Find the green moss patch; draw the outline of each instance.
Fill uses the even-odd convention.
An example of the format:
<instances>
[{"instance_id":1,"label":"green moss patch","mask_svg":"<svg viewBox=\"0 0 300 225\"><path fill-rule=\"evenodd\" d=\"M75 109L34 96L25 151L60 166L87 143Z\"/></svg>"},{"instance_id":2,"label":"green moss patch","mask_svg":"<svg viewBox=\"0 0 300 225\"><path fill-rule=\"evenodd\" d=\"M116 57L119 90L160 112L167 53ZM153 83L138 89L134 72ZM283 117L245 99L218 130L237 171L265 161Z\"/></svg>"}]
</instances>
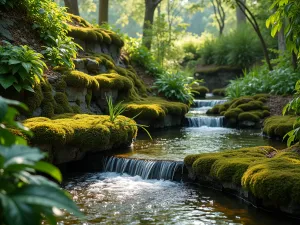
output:
<instances>
[{"instance_id":1,"label":"green moss patch","mask_svg":"<svg viewBox=\"0 0 300 225\"><path fill-rule=\"evenodd\" d=\"M207 114L217 114L225 116L229 126L235 127L240 125L240 123L245 122L251 122L258 123L260 120L270 116L270 109L264 104L269 95L261 94L260 95L250 96L246 96L234 99L226 103L214 106L213 108L207 111ZM260 99L264 101L260 101Z\"/></svg>"},{"instance_id":2,"label":"green moss patch","mask_svg":"<svg viewBox=\"0 0 300 225\"><path fill-rule=\"evenodd\" d=\"M63 78L67 85L68 86L78 88L99 89L99 84L95 78L94 77L79 71L73 70L74 71L69 71L64 74Z\"/></svg>"},{"instance_id":3,"label":"green moss patch","mask_svg":"<svg viewBox=\"0 0 300 225\"><path fill-rule=\"evenodd\" d=\"M32 144L44 144L66 145L75 146L85 150L102 150L114 147L118 147L122 145L130 143L137 133L137 128L134 121L123 116L119 116L113 124L109 119L109 116L105 116L82 114L64 114L51 120L51 119L41 117L33 118L24 121L24 125L31 129L34 135L31 139Z\"/></svg>"},{"instance_id":4,"label":"green moss patch","mask_svg":"<svg viewBox=\"0 0 300 225\"><path fill-rule=\"evenodd\" d=\"M123 114L129 117L133 117L139 114L138 119L163 119L167 114L171 115L180 116L184 116L188 111L189 107L186 105L182 103L178 102L174 102L168 101L164 99L155 97L149 97L139 101L135 101L127 103L125 103L126 107L126 111Z\"/></svg>"},{"instance_id":5,"label":"green moss patch","mask_svg":"<svg viewBox=\"0 0 300 225\"><path fill-rule=\"evenodd\" d=\"M206 94L210 91L209 90L207 87L203 86L196 85L198 86L193 86L192 89L195 93L194 94L195 97L205 98Z\"/></svg>"},{"instance_id":6,"label":"green moss patch","mask_svg":"<svg viewBox=\"0 0 300 225\"><path fill-rule=\"evenodd\" d=\"M114 73L109 73L111 74L101 74L93 77L98 81L98 82L101 88L111 89L124 90L128 90L132 88L133 88L133 84L131 80L125 77Z\"/></svg>"},{"instance_id":7,"label":"green moss patch","mask_svg":"<svg viewBox=\"0 0 300 225\"><path fill-rule=\"evenodd\" d=\"M296 121L297 117L293 116L273 116L268 118L264 121L263 132L263 133L269 136L270 137L278 137L282 139L285 135L287 133L293 129L294 122ZM300 125L300 124L297 126L295 127L299 127Z\"/></svg>"},{"instance_id":8,"label":"green moss patch","mask_svg":"<svg viewBox=\"0 0 300 225\"><path fill-rule=\"evenodd\" d=\"M223 96L223 98L226 94L226 88L219 88L221 89L216 89L212 90L213 95L218 96Z\"/></svg>"},{"instance_id":9,"label":"green moss patch","mask_svg":"<svg viewBox=\"0 0 300 225\"><path fill-rule=\"evenodd\" d=\"M245 148L237 150L231 150L218 153L211 153L187 156L184 161L187 166L191 167L196 176L200 178L203 176L209 176L221 182L230 182L242 187L252 193L258 198L270 201L275 204L284 204L292 202L296 203L300 203L300 158L299 151L291 149L280 151L268 146L263 146L261 147ZM274 157L270 158L270 155L275 155Z\"/></svg>"}]
</instances>

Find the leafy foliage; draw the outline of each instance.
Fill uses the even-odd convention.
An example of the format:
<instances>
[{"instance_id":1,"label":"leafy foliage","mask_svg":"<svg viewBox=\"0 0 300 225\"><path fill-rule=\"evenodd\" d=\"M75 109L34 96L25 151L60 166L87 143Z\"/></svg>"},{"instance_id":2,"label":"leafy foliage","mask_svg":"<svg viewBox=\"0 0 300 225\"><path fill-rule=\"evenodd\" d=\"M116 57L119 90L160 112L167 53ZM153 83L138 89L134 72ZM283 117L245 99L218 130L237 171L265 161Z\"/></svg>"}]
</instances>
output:
<instances>
[{"instance_id":1,"label":"leafy foliage","mask_svg":"<svg viewBox=\"0 0 300 225\"><path fill-rule=\"evenodd\" d=\"M194 99L193 94L193 87L192 89L193 84L199 82L195 80L191 77L189 77L185 74L181 72L176 72L178 73L165 73L159 77L155 83L155 88L157 88L158 92L164 94L165 97L172 100L178 100L184 103L192 104Z\"/></svg>"},{"instance_id":2,"label":"leafy foliage","mask_svg":"<svg viewBox=\"0 0 300 225\"><path fill-rule=\"evenodd\" d=\"M79 45L73 42L67 43L58 37L55 41L55 45L45 47L45 50L42 51L42 54L50 61L52 66L60 66L74 69L74 64L72 58L75 58L77 54L77 48L81 48Z\"/></svg>"},{"instance_id":3,"label":"leafy foliage","mask_svg":"<svg viewBox=\"0 0 300 225\"><path fill-rule=\"evenodd\" d=\"M123 101L120 102L115 105L113 103L112 97L110 96L106 97L106 99L108 107L110 121L113 123L115 123L117 117L124 113L126 110L127 106L125 105L123 105ZM152 141L152 137L147 129L146 129L148 126L140 124L135 123L134 127L135 126L138 128L142 128L147 134L150 138ZM124 126L128 126L131 124L124 122L122 122L122 125ZM139 116L142 112L140 112L132 118L130 119L134 119Z\"/></svg>"},{"instance_id":4,"label":"leafy foliage","mask_svg":"<svg viewBox=\"0 0 300 225\"><path fill-rule=\"evenodd\" d=\"M300 80L296 83L295 88L295 90L296 92L294 96L294 99L285 106L283 110L283 115L289 114L300 115ZM298 117L293 126L295 128L289 132L285 135L283 139L284 139L287 137L288 137L287 142L288 146L289 146L293 143L300 140L300 126L299 128L300 117Z\"/></svg>"},{"instance_id":5,"label":"leafy foliage","mask_svg":"<svg viewBox=\"0 0 300 225\"><path fill-rule=\"evenodd\" d=\"M277 95L292 94L294 91L294 87L296 83L300 78L300 71L296 71L290 67L291 63L289 58L285 55L281 55L278 59L272 61L276 64L273 71L269 71L266 65L261 66L253 68L250 72L244 72L244 76L235 80L232 80L226 89L226 95L230 98L236 98L241 96L250 95L254 95L260 93L269 93Z\"/></svg>"},{"instance_id":6,"label":"leafy foliage","mask_svg":"<svg viewBox=\"0 0 300 225\"><path fill-rule=\"evenodd\" d=\"M4 46L0 46L0 85L5 89L6 89L12 86L19 92L24 89L29 91L34 92L32 87L35 82L41 80L43 75L43 69L46 68L46 64L42 60L43 56L33 50L27 46L13 46L8 43Z\"/></svg>"},{"instance_id":7,"label":"leafy foliage","mask_svg":"<svg viewBox=\"0 0 300 225\"><path fill-rule=\"evenodd\" d=\"M202 64L207 65L215 64L216 65L230 65L239 67L244 68L248 68L254 64L258 60L263 56L261 52L260 46L257 38L253 32L251 31L249 26L244 25L240 27L236 30L226 35L220 37L216 39L209 39L200 47L199 52L201 59Z\"/></svg>"},{"instance_id":8,"label":"leafy foliage","mask_svg":"<svg viewBox=\"0 0 300 225\"><path fill-rule=\"evenodd\" d=\"M161 75L164 71L162 67L159 64L154 58L151 52L145 47L140 45L140 42L136 39L132 38L128 38L126 44L126 51L129 53L131 61L135 64L146 70L146 73L150 74L152 76L157 77Z\"/></svg>"},{"instance_id":9,"label":"leafy foliage","mask_svg":"<svg viewBox=\"0 0 300 225\"><path fill-rule=\"evenodd\" d=\"M271 9L276 9L266 22L267 27L272 27L271 35L274 37L282 28L284 23L289 23L285 28L284 32L286 37L286 41L287 47L291 52L299 53L300 45L300 17L299 13L300 7L300 2L297 0L274 0Z\"/></svg>"},{"instance_id":10,"label":"leafy foliage","mask_svg":"<svg viewBox=\"0 0 300 225\"><path fill-rule=\"evenodd\" d=\"M11 105L20 107L26 110L26 106L18 102L5 99L0 96L0 145L0 209L1 211L0 220L3 224L12 225L39 225L44 218L52 225L56 224L56 216L63 214L59 208L63 208L77 216L82 216L77 207L66 194L57 184L42 176L36 174L36 172L41 172L51 177L56 181L61 182L62 178L61 174L58 168L46 162L40 161L41 159L45 158L46 154L41 152L39 149L26 146L26 141L21 137L17 137L6 127L19 129L24 132L28 130L19 123L14 121L15 117L18 112L15 108L11 107Z\"/></svg>"}]
</instances>

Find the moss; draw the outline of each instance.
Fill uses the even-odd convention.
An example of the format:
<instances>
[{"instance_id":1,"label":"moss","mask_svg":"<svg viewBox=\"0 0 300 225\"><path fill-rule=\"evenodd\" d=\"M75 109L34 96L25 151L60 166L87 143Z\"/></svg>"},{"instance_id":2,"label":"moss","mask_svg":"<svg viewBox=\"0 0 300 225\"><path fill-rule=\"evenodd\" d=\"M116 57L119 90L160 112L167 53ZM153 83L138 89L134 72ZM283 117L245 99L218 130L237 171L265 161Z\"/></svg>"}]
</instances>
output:
<instances>
[{"instance_id":1,"label":"moss","mask_svg":"<svg viewBox=\"0 0 300 225\"><path fill-rule=\"evenodd\" d=\"M219 114L220 112L220 106L222 105L215 105L213 108L208 110L207 113L208 114Z\"/></svg>"},{"instance_id":2,"label":"moss","mask_svg":"<svg viewBox=\"0 0 300 225\"><path fill-rule=\"evenodd\" d=\"M235 99L231 101L230 109L231 108L235 108L239 106L240 105L251 102L252 100L253 102L253 98L251 97L241 97L236 99Z\"/></svg>"},{"instance_id":3,"label":"moss","mask_svg":"<svg viewBox=\"0 0 300 225\"><path fill-rule=\"evenodd\" d=\"M66 113L73 112L73 111L69 104L68 99L65 93L59 92L57 92L54 98L57 104L61 106L63 109L65 114Z\"/></svg>"},{"instance_id":4,"label":"moss","mask_svg":"<svg viewBox=\"0 0 300 225\"><path fill-rule=\"evenodd\" d=\"M87 107L90 107L91 102L92 98L92 92L89 88L89 90L87 90L87 93L85 97L85 100Z\"/></svg>"},{"instance_id":5,"label":"moss","mask_svg":"<svg viewBox=\"0 0 300 225\"><path fill-rule=\"evenodd\" d=\"M63 78L67 85L71 87L80 88L97 89L99 88L99 84L95 78L94 77L79 71L74 70L72 71L68 71L68 72L64 74Z\"/></svg>"},{"instance_id":6,"label":"moss","mask_svg":"<svg viewBox=\"0 0 300 225\"><path fill-rule=\"evenodd\" d=\"M57 82L56 82L55 86L55 90L58 92L65 92L65 91L67 87L67 83L62 79L61 79Z\"/></svg>"},{"instance_id":7,"label":"moss","mask_svg":"<svg viewBox=\"0 0 300 225\"><path fill-rule=\"evenodd\" d=\"M256 100L259 100L260 98L267 99L270 97L270 94L257 94L252 97Z\"/></svg>"},{"instance_id":8,"label":"moss","mask_svg":"<svg viewBox=\"0 0 300 225\"><path fill-rule=\"evenodd\" d=\"M294 122L296 121L297 117L291 116L274 116L267 118L264 122L263 133L269 136L270 137L276 137L283 138L285 135L287 133L293 129ZM299 127L299 125L298 125L295 127Z\"/></svg>"},{"instance_id":9,"label":"moss","mask_svg":"<svg viewBox=\"0 0 300 225\"><path fill-rule=\"evenodd\" d=\"M103 38L102 33L97 30L97 29L90 27L79 27L71 25L68 25L68 35L74 38L77 38L84 41L92 41L101 43L103 42Z\"/></svg>"},{"instance_id":10,"label":"moss","mask_svg":"<svg viewBox=\"0 0 300 225\"><path fill-rule=\"evenodd\" d=\"M75 106L71 106L73 112L77 114L81 113L81 108L77 105L73 105Z\"/></svg>"},{"instance_id":11,"label":"moss","mask_svg":"<svg viewBox=\"0 0 300 225\"><path fill-rule=\"evenodd\" d=\"M277 150L273 148L268 146L262 146L260 147L246 148L235 150L230 150L218 153L210 153L195 155L187 156L184 161L188 166L192 165L192 169L196 176L204 176L202 175L210 176L223 182L231 182L241 186L241 180L243 175L247 170L251 164L266 158L266 155Z\"/></svg>"},{"instance_id":12,"label":"moss","mask_svg":"<svg viewBox=\"0 0 300 225\"><path fill-rule=\"evenodd\" d=\"M300 160L299 153L291 151L284 151L279 153L273 158L269 159L265 159L259 162L253 163L249 169L245 172L242 178L242 185L253 193L257 197L264 200L271 201L275 204L286 204L292 202L296 203L300 203Z\"/></svg>"},{"instance_id":13,"label":"moss","mask_svg":"<svg viewBox=\"0 0 300 225\"><path fill-rule=\"evenodd\" d=\"M225 96L226 94L226 88L222 88L218 89L215 89L212 91L213 95L218 96Z\"/></svg>"},{"instance_id":14,"label":"moss","mask_svg":"<svg viewBox=\"0 0 300 225\"><path fill-rule=\"evenodd\" d=\"M256 113L247 112L243 112L239 114L238 119L238 120L242 122L245 121L258 122L260 121L260 117L255 114Z\"/></svg>"},{"instance_id":15,"label":"moss","mask_svg":"<svg viewBox=\"0 0 300 225\"><path fill-rule=\"evenodd\" d=\"M111 73L109 74L103 74L95 76L94 77L102 88L108 89L127 90L133 88L133 84L131 80L130 80L126 77L117 74Z\"/></svg>"},{"instance_id":16,"label":"moss","mask_svg":"<svg viewBox=\"0 0 300 225\"><path fill-rule=\"evenodd\" d=\"M52 103L50 102L45 102L47 103L43 104L42 109L42 116L44 116L50 118L54 116L54 108Z\"/></svg>"},{"instance_id":17,"label":"moss","mask_svg":"<svg viewBox=\"0 0 300 225\"><path fill-rule=\"evenodd\" d=\"M271 115L270 111L266 110L263 110L263 118L269 117Z\"/></svg>"},{"instance_id":18,"label":"moss","mask_svg":"<svg viewBox=\"0 0 300 225\"><path fill-rule=\"evenodd\" d=\"M209 91L209 89L207 87L203 86L195 85L197 86L193 86L192 89L192 90L196 92L193 94L197 97L199 97L204 98Z\"/></svg>"},{"instance_id":19,"label":"moss","mask_svg":"<svg viewBox=\"0 0 300 225\"><path fill-rule=\"evenodd\" d=\"M130 143L137 133L137 128L134 121L123 116L119 116L114 123L110 122L109 116L103 116L83 114L68 114L64 115L59 115L59 117L55 117L51 120L48 119L34 118L24 121L24 125L28 127L33 131L34 135L31 140L33 144L53 144L58 146L65 145L75 146L85 150L103 150L119 146Z\"/></svg>"},{"instance_id":20,"label":"moss","mask_svg":"<svg viewBox=\"0 0 300 225\"><path fill-rule=\"evenodd\" d=\"M234 108L236 109L231 109L225 112L224 115L226 119L238 119L238 117L242 112L243 114L243 110L239 108Z\"/></svg>"},{"instance_id":21,"label":"moss","mask_svg":"<svg viewBox=\"0 0 300 225\"><path fill-rule=\"evenodd\" d=\"M170 115L181 116L185 115L188 111L188 106L182 103L168 101L161 98L153 97L149 97L139 101L134 101L129 103L125 103L126 107L126 112L125 110L124 115L131 117L136 116L137 114L141 114L136 118L141 119L162 119L168 114Z\"/></svg>"},{"instance_id":22,"label":"moss","mask_svg":"<svg viewBox=\"0 0 300 225\"><path fill-rule=\"evenodd\" d=\"M41 85L37 84L35 84L33 90L34 88L34 92L25 92L24 102L28 107L31 113L41 105L43 100L44 100L44 96L42 90Z\"/></svg>"},{"instance_id":23,"label":"moss","mask_svg":"<svg viewBox=\"0 0 300 225\"><path fill-rule=\"evenodd\" d=\"M263 105L263 103L259 101L250 101L250 102L238 105L238 108L243 109L241 110L246 111L257 110L262 109Z\"/></svg>"},{"instance_id":24,"label":"moss","mask_svg":"<svg viewBox=\"0 0 300 225\"><path fill-rule=\"evenodd\" d=\"M68 15L73 22L77 24L79 23L80 26L85 27L92 27L92 25L81 17L73 14L69 14L68 12Z\"/></svg>"}]
</instances>

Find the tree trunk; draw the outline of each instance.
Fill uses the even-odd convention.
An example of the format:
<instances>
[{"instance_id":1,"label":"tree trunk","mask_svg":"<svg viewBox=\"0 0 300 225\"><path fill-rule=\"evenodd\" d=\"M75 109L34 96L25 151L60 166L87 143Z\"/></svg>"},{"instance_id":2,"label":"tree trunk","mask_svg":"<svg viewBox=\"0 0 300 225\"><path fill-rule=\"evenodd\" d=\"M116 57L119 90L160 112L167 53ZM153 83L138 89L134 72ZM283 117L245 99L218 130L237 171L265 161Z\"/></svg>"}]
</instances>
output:
<instances>
[{"instance_id":1,"label":"tree trunk","mask_svg":"<svg viewBox=\"0 0 300 225\"><path fill-rule=\"evenodd\" d=\"M99 10L98 21L99 25L103 24L104 23L108 23L108 18L109 0L99 0Z\"/></svg>"},{"instance_id":2,"label":"tree trunk","mask_svg":"<svg viewBox=\"0 0 300 225\"><path fill-rule=\"evenodd\" d=\"M263 37L256 19L254 15L246 5L245 6L244 0L235 0L237 5L242 11L249 22L252 26L258 36L262 46L265 58L265 60L268 66L269 70L273 70L273 69L268 52L266 43Z\"/></svg>"},{"instance_id":3,"label":"tree trunk","mask_svg":"<svg viewBox=\"0 0 300 225\"><path fill-rule=\"evenodd\" d=\"M67 12L68 12L75 15L79 15L78 0L64 0L65 6L66 8L67 6Z\"/></svg>"},{"instance_id":4,"label":"tree trunk","mask_svg":"<svg viewBox=\"0 0 300 225\"><path fill-rule=\"evenodd\" d=\"M240 26L238 25L242 24L246 22L246 17L244 13L245 10L244 7L240 8L241 7L236 7L236 15L237 25ZM240 0L245 4L246 4L246 0Z\"/></svg>"},{"instance_id":5,"label":"tree trunk","mask_svg":"<svg viewBox=\"0 0 300 225\"><path fill-rule=\"evenodd\" d=\"M284 32L284 27L282 27L282 28L278 33L278 50L281 52L279 53L284 53L286 49L286 42Z\"/></svg>"},{"instance_id":6,"label":"tree trunk","mask_svg":"<svg viewBox=\"0 0 300 225\"><path fill-rule=\"evenodd\" d=\"M146 47L150 50L151 49L152 39L152 29L154 18L154 12L158 5L162 0L145 0L145 11L143 28L143 32L142 45Z\"/></svg>"}]
</instances>

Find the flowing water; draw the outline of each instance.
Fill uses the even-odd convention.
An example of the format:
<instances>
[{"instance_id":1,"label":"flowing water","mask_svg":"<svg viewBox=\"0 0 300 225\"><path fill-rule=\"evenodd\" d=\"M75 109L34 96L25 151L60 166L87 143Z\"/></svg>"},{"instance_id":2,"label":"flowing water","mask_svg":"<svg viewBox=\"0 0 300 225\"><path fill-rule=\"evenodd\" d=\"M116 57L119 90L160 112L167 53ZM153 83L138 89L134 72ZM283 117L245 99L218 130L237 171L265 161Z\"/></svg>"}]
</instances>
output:
<instances>
[{"instance_id":1,"label":"flowing water","mask_svg":"<svg viewBox=\"0 0 300 225\"><path fill-rule=\"evenodd\" d=\"M85 221L79 221L71 216L66 217L60 224L176 224L199 224L203 225L216 224L227 224L234 225L238 224L255 225L290 225L299 224L299 221L278 217L258 210L233 196L226 195L214 190L185 183L172 181L176 173L182 173L182 161L186 155L198 153L213 152L252 146L271 145L278 148L284 148L283 143L271 141L263 137L260 130L242 130L223 128L223 117L206 117L205 112L216 104L222 103L227 100L203 100L195 102L196 108L192 108L187 116L189 124L187 127L152 132L153 142L144 134L139 135L129 151L106 159L105 172L85 174L68 179L64 187L68 190L87 216Z\"/></svg>"}]
</instances>

